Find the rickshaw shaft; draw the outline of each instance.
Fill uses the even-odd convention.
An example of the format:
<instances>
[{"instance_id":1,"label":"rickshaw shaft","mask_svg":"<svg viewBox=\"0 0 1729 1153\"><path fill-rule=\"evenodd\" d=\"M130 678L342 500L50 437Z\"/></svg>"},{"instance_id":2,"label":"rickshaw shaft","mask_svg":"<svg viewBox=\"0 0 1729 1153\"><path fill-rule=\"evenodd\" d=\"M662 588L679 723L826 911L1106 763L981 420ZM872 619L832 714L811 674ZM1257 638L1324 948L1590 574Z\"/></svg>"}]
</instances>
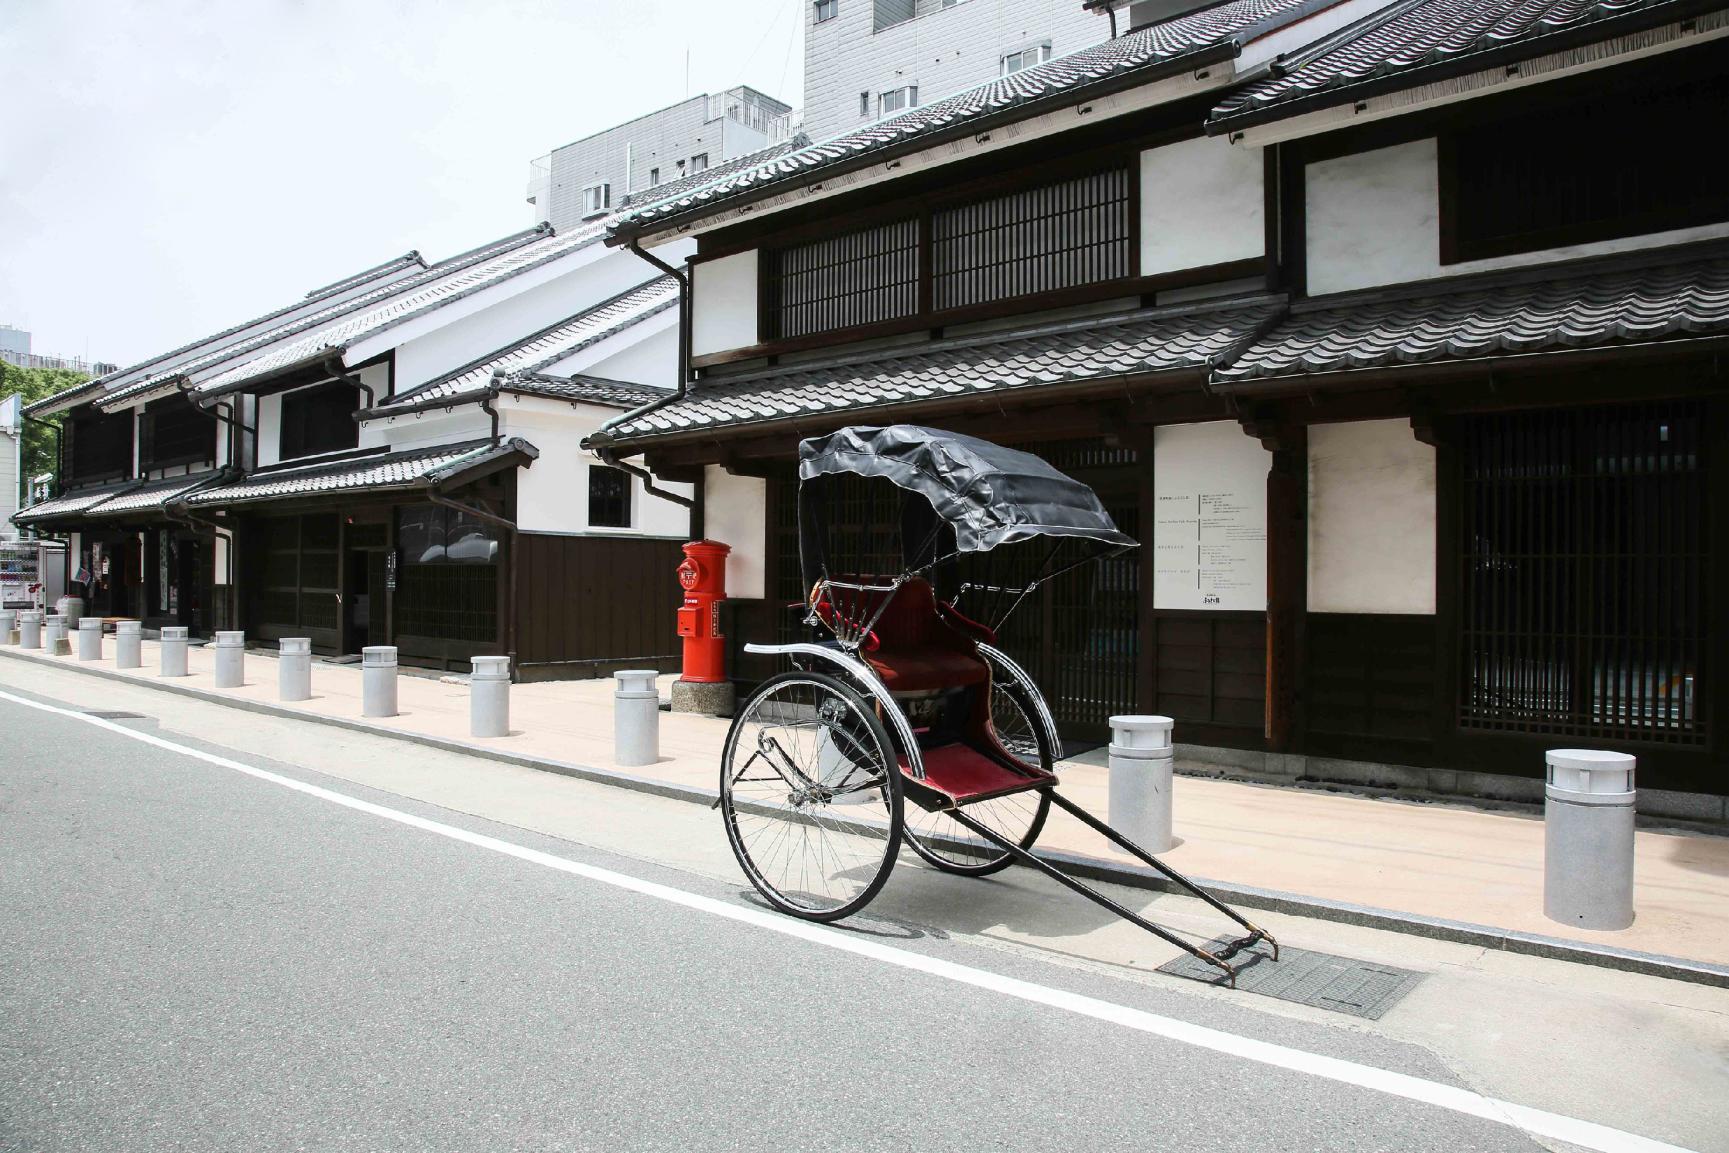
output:
<instances>
[{"instance_id":1,"label":"rickshaw shaft","mask_svg":"<svg viewBox=\"0 0 1729 1153\"><path fill-rule=\"evenodd\" d=\"M1216 955L1177 936L1170 931L1144 918L1087 885L1071 877L1018 844L1008 840L969 816L960 808L948 810L950 816L964 827L1050 876L1059 882L1126 920L1222 971L1228 977L1230 987L1235 988L1235 970Z\"/></svg>"},{"instance_id":2,"label":"rickshaw shaft","mask_svg":"<svg viewBox=\"0 0 1729 1153\"><path fill-rule=\"evenodd\" d=\"M1279 944L1271 934L1253 923L1201 887L1086 811L1053 790L1050 795L1054 803L1137 858L1149 865L1193 895L1199 898L1249 931L1252 939L1236 942L1231 951L1235 952L1259 940L1264 940L1272 946L1273 952L1272 960L1277 961L1279 956Z\"/></svg>"}]
</instances>

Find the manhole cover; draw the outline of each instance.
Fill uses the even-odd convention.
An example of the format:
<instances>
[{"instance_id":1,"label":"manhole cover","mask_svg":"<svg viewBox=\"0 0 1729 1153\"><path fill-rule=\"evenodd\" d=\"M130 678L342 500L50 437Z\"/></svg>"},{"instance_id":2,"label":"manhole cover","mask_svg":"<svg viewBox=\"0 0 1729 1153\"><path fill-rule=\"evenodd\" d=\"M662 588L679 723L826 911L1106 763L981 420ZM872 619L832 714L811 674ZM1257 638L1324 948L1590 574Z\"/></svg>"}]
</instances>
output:
<instances>
[{"instance_id":1,"label":"manhole cover","mask_svg":"<svg viewBox=\"0 0 1729 1153\"><path fill-rule=\"evenodd\" d=\"M85 715L104 720L124 720L147 719L144 715L132 712L95 710L86 710Z\"/></svg>"},{"instance_id":2,"label":"manhole cover","mask_svg":"<svg viewBox=\"0 0 1729 1153\"><path fill-rule=\"evenodd\" d=\"M1238 954L1231 962L1237 969L1237 989L1363 1018L1377 1019L1402 999L1420 982L1422 974L1392 966L1282 946L1278 962L1272 960L1271 949L1263 944ZM1160 972L1217 984L1227 983L1219 971L1187 953L1159 967ZM1210 951L1224 948L1232 938L1222 937L1207 943Z\"/></svg>"}]
</instances>

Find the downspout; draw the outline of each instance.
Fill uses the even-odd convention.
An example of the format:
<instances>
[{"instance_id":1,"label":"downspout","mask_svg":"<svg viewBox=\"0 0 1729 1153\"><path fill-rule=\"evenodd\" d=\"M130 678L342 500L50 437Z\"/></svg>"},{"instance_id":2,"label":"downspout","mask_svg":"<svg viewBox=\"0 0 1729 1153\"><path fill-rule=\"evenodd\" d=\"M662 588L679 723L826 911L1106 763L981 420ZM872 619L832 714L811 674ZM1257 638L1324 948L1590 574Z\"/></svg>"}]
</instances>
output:
<instances>
[{"instance_id":1,"label":"downspout","mask_svg":"<svg viewBox=\"0 0 1729 1153\"><path fill-rule=\"evenodd\" d=\"M643 249L638 239L634 237L625 245L631 251L677 281L679 290L678 369L674 395L667 403L682 399L686 394L690 372L692 319L689 275ZM651 474L645 469L623 461L613 449L603 446L596 450L602 461L612 467L620 468L642 481L645 492L694 510L696 506L696 499L657 487Z\"/></svg>"},{"instance_id":2,"label":"downspout","mask_svg":"<svg viewBox=\"0 0 1729 1153\"><path fill-rule=\"evenodd\" d=\"M688 276L659 258L641 248L638 239L633 237L627 244L628 249L644 260L676 280L679 288L678 372L673 400L681 399L685 396L690 372L691 348L691 315L690 282Z\"/></svg>"},{"instance_id":3,"label":"downspout","mask_svg":"<svg viewBox=\"0 0 1729 1153\"><path fill-rule=\"evenodd\" d=\"M485 510L462 503L442 494L436 487L426 490L427 499L432 503L504 528L509 534L508 544L511 572L506 582L505 629L506 652L514 675L517 665L517 582L515 578L520 561L519 550L519 531L516 522Z\"/></svg>"}]
</instances>

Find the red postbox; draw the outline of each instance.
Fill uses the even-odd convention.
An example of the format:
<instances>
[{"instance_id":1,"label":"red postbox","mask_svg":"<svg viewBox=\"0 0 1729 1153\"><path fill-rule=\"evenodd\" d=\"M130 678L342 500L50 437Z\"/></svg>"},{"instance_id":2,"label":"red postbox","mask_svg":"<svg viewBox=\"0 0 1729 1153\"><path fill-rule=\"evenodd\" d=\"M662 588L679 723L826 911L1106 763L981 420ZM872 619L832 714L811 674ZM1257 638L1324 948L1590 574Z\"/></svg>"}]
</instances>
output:
<instances>
[{"instance_id":1,"label":"red postbox","mask_svg":"<svg viewBox=\"0 0 1729 1153\"><path fill-rule=\"evenodd\" d=\"M678 570L679 581L685 592L683 603L678 611L677 632L683 640L683 682L720 683L725 681L724 635L720 623L720 604L725 598L725 568L730 546L710 540L689 542L683 546L685 557Z\"/></svg>"}]
</instances>

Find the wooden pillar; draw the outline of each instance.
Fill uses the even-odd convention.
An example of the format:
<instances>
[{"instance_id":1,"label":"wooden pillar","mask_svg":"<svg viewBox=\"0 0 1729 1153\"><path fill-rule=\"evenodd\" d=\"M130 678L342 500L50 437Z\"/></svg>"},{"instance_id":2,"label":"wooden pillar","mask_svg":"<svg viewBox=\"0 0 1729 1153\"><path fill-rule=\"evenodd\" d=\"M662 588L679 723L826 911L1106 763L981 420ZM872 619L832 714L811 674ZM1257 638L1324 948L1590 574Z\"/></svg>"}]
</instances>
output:
<instances>
[{"instance_id":1,"label":"wooden pillar","mask_svg":"<svg viewBox=\"0 0 1729 1153\"><path fill-rule=\"evenodd\" d=\"M1265 739L1270 752L1297 752L1302 745L1307 584L1307 427L1283 417L1259 412L1246 412L1240 417L1248 434L1256 436L1273 455L1267 478L1267 567Z\"/></svg>"}]
</instances>

